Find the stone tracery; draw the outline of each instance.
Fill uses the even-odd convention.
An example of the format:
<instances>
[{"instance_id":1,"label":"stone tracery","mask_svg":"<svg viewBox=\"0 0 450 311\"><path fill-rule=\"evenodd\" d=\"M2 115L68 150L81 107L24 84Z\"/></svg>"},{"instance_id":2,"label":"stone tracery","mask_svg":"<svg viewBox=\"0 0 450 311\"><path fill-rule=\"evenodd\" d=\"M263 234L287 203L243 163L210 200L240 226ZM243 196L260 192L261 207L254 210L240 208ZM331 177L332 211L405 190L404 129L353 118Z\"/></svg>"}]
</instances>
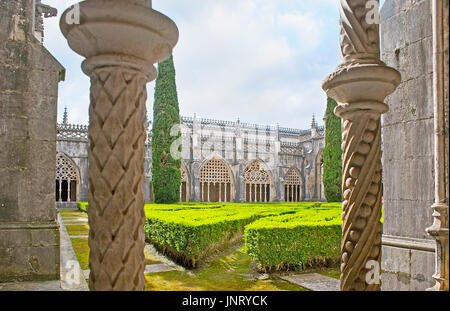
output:
<instances>
[{"instance_id":1,"label":"stone tracery","mask_svg":"<svg viewBox=\"0 0 450 311\"><path fill-rule=\"evenodd\" d=\"M244 171L245 193L245 197L247 202L270 202L270 190L272 183L270 174L268 170L263 166L263 162L259 160L254 160L246 167Z\"/></svg>"},{"instance_id":2,"label":"stone tracery","mask_svg":"<svg viewBox=\"0 0 450 311\"><path fill-rule=\"evenodd\" d=\"M79 181L79 175L74 163L66 156L62 153L58 153L56 157L56 182L55 197L57 202L77 202L77 188Z\"/></svg>"},{"instance_id":3,"label":"stone tracery","mask_svg":"<svg viewBox=\"0 0 450 311\"><path fill-rule=\"evenodd\" d=\"M300 172L299 172L297 168L290 168L286 174L285 179L284 177L285 183L285 189L284 187L285 195L285 201L288 202L300 202L302 199L302 192L301 185L302 185Z\"/></svg>"},{"instance_id":4,"label":"stone tracery","mask_svg":"<svg viewBox=\"0 0 450 311\"><path fill-rule=\"evenodd\" d=\"M213 158L205 163L200 170L200 187L201 201L206 202L230 202L233 200L232 189L233 191L232 178L231 171L224 160L216 158Z\"/></svg>"}]
</instances>

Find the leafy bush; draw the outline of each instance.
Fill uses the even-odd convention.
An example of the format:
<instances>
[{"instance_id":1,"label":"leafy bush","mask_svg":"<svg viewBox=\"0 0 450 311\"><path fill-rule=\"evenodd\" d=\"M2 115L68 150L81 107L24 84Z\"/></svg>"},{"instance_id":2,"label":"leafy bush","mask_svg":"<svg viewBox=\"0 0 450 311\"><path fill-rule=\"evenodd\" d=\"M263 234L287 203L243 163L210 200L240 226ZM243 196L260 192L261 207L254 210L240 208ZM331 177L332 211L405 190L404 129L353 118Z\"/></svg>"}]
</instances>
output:
<instances>
[{"instance_id":1,"label":"leafy bush","mask_svg":"<svg viewBox=\"0 0 450 311\"><path fill-rule=\"evenodd\" d=\"M265 271L282 270L300 270L311 267L325 266L330 267L339 264L341 235L341 209L323 203L324 207L316 209L303 209L294 214L264 218L247 225L245 229L245 244L246 252L260 265L260 269Z\"/></svg>"},{"instance_id":2,"label":"leafy bush","mask_svg":"<svg viewBox=\"0 0 450 311\"><path fill-rule=\"evenodd\" d=\"M276 210L265 207L246 208L241 206L215 204L211 205L180 205L146 205L147 222L145 228L147 240L162 252L181 264L188 267L197 267L201 259L215 252L223 249L242 240L244 226L259 218L271 215L279 215L283 212L290 212L292 208Z\"/></svg>"},{"instance_id":3,"label":"leafy bush","mask_svg":"<svg viewBox=\"0 0 450 311\"><path fill-rule=\"evenodd\" d=\"M88 213L88 202L77 202L77 206L79 210L84 212L87 213Z\"/></svg>"},{"instance_id":4,"label":"leafy bush","mask_svg":"<svg viewBox=\"0 0 450 311\"><path fill-rule=\"evenodd\" d=\"M245 226L261 218L284 215L294 215L302 210L315 210L311 203L261 204L235 204L231 203L223 204L186 203L170 205L146 205L147 222L145 228L147 240L154 244L156 248L179 263L187 267L196 267L202 259L215 252L241 241ZM336 203L332 206L339 207Z\"/></svg>"},{"instance_id":5,"label":"leafy bush","mask_svg":"<svg viewBox=\"0 0 450 311\"><path fill-rule=\"evenodd\" d=\"M178 151L181 152L181 132L173 133L172 131L173 125L180 125L179 108L175 78L175 72L173 58L172 55L170 58L158 64L158 69L159 73L156 82L154 98L152 140L152 186L155 203L174 203L179 201L180 195L181 173L181 160L174 158L171 154L171 148L173 144L178 144Z\"/></svg>"},{"instance_id":6,"label":"leafy bush","mask_svg":"<svg viewBox=\"0 0 450 311\"><path fill-rule=\"evenodd\" d=\"M337 104L332 98L328 98L327 104L325 126L325 147L323 151L323 183L325 196L328 202L341 202L342 194L341 195L342 175L342 150L341 148L342 138L341 119L334 114L334 110Z\"/></svg>"}]
</instances>

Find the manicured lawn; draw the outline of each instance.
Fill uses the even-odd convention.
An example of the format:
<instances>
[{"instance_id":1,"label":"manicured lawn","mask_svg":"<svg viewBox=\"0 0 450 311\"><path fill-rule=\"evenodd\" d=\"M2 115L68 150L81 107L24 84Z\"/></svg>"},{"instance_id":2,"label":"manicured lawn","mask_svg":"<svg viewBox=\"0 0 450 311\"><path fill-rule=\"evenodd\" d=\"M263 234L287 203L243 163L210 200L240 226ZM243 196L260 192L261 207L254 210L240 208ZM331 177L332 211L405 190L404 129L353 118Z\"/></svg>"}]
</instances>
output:
<instances>
[{"instance_id":1,"label":"manicured lawn","mask_svg":"<svg viewBox=\"0 0 450 311\"><path fill-rule=\"evenodd\" d=\"M68 232L69 235L71 236L78 235L76 236L83 235L88 235L89 233L89 227L86 223L86 225L81 225L77 224L75 225L71 225L71 224L66 222L66 228Z\"/></svg>"},{"instance_id":2,"label":"manicured lawn","mask_svg":"<svg viewBox=\"0 0 450 311\"><path fill-rule=\"evenodd\" d=\"M85 270L89 269L89 252L90 250L88 244L88 238L72 238L71 241L73 247L78 261L79 261L81 268L81 269Z\"/></svg>"}]
</instances>

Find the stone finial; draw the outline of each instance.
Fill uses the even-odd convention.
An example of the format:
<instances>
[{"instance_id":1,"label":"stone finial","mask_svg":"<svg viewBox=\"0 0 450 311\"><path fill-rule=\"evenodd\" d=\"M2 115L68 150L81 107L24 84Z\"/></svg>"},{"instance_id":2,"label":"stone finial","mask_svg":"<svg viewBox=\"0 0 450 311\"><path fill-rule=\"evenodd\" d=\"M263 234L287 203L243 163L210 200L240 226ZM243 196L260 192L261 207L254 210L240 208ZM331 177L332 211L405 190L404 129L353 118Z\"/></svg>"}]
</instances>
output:
<instances>
[{"instance_id":1,"label":"stone finial","mask_svg":"<svg viewBox=\"0 0 450 311\"><path fill-rule=\"evenodd\" d=\"M63 120L63 124L66 125L68 124L68 116L67 107L64 108Z\"/></svg>"},{"instance_id":2,"label":"stone finial","mask_svg":"<svg viewBox=\"0 0 450 311\"><path fill-rule=\"evenodd\" d=\"M90 145L88 154L89 196L89 217L90 231L89 238L90 254L89 263L91 272L89 284L90 290L145 290L145 265L144 247L145 243L143 227L145 221L143 184L145 180L145 143L147 136L145 128L147 91L146 84L158 76L154 64L168 58L178 40L178 28L168 17L151 9L151 0L86 0L78 4L80 12L80 24L67 23L67 15L72 9L65 10L61 18L60 27L70 46L74 51L86 58L82 66L83 70L91 79L91 100L89 110L90 125L89 130Z\"/></svg>"},{"instance_id":3,"label":"stone finial","mask_svg":"<svg viewBox=\"0 0 450 311\"><path fill-rule=\"evenodd\" d=\"M318 124L315 118L315 114L314 113L312 117L311 128L318 128Z\"/></svg>"}]
</instances>

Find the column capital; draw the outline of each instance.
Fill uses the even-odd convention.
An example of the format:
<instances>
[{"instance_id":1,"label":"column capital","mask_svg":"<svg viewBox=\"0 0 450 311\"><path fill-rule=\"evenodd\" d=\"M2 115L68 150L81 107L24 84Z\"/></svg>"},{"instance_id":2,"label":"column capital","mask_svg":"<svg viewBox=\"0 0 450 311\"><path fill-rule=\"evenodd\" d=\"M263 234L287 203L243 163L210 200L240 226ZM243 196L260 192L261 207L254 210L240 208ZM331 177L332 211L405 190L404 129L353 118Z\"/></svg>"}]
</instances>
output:
<instances>
[{"instance_id":1,"label":"column capital","mask_svg":"<svg viewBox=\"0 0 450 311\"><path fill-rule=\"evenodd\" d=\"M77 53L87 58L82 68L88 76L95 68L109 66L121 66L141 70L151 80L156 77L156 70L153 65L169 57L178 40L179 32L174 22L164 15L151 8L151 1L145 0L87 0L79 3L76 7L67 9L62 15L60 22L60 27L63 34L67 39L70 47ZM71 18L72 11L79 8L79 24L75 23Z\"/></svg>"}]
</instances>

